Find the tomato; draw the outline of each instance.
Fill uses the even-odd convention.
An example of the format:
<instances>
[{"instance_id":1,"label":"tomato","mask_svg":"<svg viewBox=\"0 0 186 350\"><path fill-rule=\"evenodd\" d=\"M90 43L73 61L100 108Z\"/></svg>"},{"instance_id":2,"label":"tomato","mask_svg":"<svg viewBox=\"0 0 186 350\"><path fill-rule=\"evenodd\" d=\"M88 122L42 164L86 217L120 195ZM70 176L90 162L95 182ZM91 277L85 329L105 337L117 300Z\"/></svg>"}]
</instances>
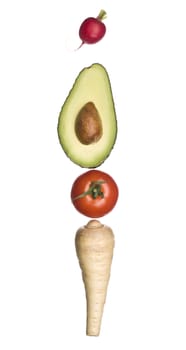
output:
<instances>
[{"instance_id":1,"label":"tomato","mask_svg":"<svg viewBox=\"0 0 186 350\"><path fill-rule=\"evenodd\" d=\"M101 171L95 170L90 170L85 173L79 176L74 182L72 186L71 193L71 199L74 206L80 213L92 218L98 218L103 216L109 212L113 209L117 201L119 192L117 185L111 176Z\"/></svg>"}]
</instances>

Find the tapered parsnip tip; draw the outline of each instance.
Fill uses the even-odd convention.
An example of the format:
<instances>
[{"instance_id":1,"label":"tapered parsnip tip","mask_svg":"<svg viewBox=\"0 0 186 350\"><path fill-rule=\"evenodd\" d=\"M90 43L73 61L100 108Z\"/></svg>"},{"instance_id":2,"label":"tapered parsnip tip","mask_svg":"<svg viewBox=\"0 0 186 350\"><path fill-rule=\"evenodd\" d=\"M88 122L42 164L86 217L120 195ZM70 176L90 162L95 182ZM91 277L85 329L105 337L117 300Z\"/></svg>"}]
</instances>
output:
<instances>
[{"instance_id":1,"label":"tapered parsnip tip","mask_svg":"<svg viewBox=\"0 0 186 350\"><path fill-rule=\"evenodd\" d=\"M97 336L100 334L100 330L104 306L106 299L108 283L109 282L111 265L112 261L114 245L114 235L111 228L102 224L97 220L90 220L86 225L80 228L76 233L75 244L76 242L76 250L82 272L83 280L85 287L87 306L87 327L86 334L90 336Z\"/></svg>"},{"instance_id":2,"label":"tapered parsnip tip","mask_svg":"<svg viewBox=\"0 0 186 350\"><path fill-rule=\"evenodd\" d=\"M92 332L86 331L86 335L88 336L97 337L100 335L100 330L97 332Z\"/></svg>"}]
</instances>

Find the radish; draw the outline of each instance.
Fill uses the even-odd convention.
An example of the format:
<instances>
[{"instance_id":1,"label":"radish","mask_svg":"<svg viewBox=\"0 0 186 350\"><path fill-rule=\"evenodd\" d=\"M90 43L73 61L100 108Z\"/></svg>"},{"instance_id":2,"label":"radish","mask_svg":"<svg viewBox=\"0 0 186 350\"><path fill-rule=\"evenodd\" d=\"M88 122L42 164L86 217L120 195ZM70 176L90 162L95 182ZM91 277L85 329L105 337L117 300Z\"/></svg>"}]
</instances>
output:
<instances>
[{"instance_id":1,"label":"radish","mask_svg":"<svg viewBox=\"0 0 186 350\"><path fill-rule=\"evenodd\" d=\"M79 36L82 41L82 42L79 48L85 43L88 44L92 44L96 43L102 39L105 34L106 30L106 25L101 21L106 18L106 12L103 10L101 10L99 14L96 18L92 17L90 17L84 20L81 25L79 31Z\"/></svg>"}]
</instances>

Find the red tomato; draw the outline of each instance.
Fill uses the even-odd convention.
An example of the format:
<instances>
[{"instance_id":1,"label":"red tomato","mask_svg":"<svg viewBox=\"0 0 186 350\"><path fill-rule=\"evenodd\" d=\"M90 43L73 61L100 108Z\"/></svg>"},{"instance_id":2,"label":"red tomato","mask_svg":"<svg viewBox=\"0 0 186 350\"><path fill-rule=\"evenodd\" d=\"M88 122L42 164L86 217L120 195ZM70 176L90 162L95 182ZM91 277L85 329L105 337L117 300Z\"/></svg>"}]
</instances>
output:
<instances>
[{"instance_id":1,"label":"red tomato","mask_svg":"<svg viewBox=\"0 0 186 350\"><path fill-rule=\"evenodd\" d=\"M111 176L101 171L95 170L91 170L79 176L75 181L72 186L71 193L71 199L74 206L80 213L92 218L98 218L103 216L109 212L113 209L117 201L118 197L118 189L117 185Z\"/></svg>"}]
</instances>

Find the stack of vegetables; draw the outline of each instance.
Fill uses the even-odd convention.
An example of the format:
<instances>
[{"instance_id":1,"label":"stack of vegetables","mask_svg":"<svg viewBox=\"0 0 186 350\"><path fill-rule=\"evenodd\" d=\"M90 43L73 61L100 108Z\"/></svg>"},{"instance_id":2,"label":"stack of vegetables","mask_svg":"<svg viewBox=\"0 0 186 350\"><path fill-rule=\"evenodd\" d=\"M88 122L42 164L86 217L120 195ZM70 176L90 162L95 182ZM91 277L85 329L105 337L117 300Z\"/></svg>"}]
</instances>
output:
<instances>
[{"instance_id":1,"label":"stack of vegetables","mask_svg":"<svg viewBox=\"0 0 186 350\"><path fill-rule=\"evenodd\" d=\"M100 332L103 311L106 298L114 247L114 235L112 229L106 225L102 224L98 219L109 213L113 209L117 202L118 196L118 188L116 183L110 175L102 171L94 169L103 163L109 155L114 145L117 134L117 126L115 110L110 82L108 74L105 68L101 65L96 63L80 72L70 92L63 105L59 116L58 125L58 134L61 145L67 156L76 164L84 168L92 168L77 178L72 185L71 192L71 200L74 207L82 214L90 218L89 222L77 230L75 238L75 245L85 287L87 306L87 317L86 334L90 336L98 336ZM102 21L106 15L105 11L101 10L97 18L89 17L80 25L79 35L82 42L80 47L84 44L93 44L100 40L106 32L106 28Z\"/></svg>"}]
</instances>

